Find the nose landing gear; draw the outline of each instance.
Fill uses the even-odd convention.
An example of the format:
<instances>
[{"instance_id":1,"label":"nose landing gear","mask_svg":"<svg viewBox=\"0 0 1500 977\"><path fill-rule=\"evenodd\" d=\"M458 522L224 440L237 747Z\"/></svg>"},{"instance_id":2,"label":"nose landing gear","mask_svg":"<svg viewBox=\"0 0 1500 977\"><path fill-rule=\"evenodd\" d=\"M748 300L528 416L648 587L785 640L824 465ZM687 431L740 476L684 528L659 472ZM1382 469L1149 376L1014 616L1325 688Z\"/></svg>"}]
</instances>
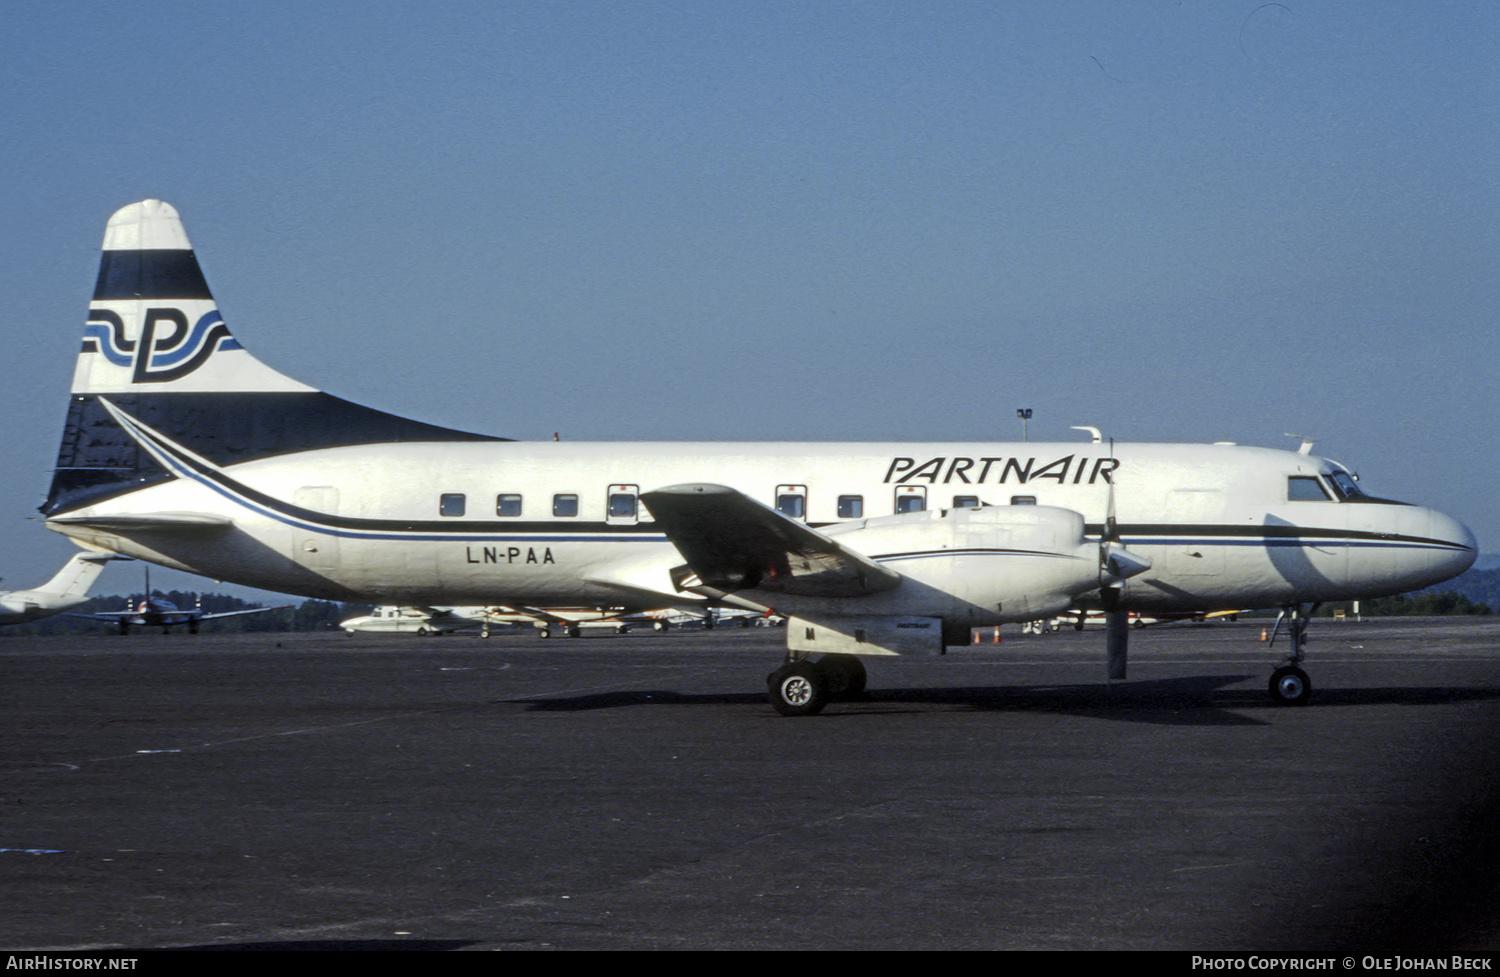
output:
<instances>
[{"instance_id":1,"label":"nose landing gear","mask_svg":"<svg viewBox=\"0 0 1500 977\"><path fill-rule=\"evenodd\" d=\"M1301 604L1284 607L1271 636L1271 643L1274 643L1283 621L1287 622L1288 636L1292 646L1285 664L1273 672L1268 685L1268 690L1274 704L1286 706L1306 705L1313 687L1307 674L1301 667L1310 619L1320 605L1314 604L1304 612Z\"/></svg>"}]
</instances>

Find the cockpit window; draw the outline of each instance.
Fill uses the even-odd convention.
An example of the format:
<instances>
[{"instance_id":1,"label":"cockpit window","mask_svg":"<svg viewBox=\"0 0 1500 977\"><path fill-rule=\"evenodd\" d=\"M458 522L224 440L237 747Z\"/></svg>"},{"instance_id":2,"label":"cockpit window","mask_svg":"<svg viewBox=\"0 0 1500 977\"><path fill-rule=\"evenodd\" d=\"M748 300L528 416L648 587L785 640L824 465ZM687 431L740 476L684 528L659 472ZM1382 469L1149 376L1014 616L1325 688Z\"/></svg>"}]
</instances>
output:
<instances>
[{"instance_id":1,"label":"cockpit window","mask_svg":"<svg viewBox=\"0 0 1500 977\"><path fill-rule=\"evenodd\" d=\"M1341 500L1362 500L1366 496L1351 475L1347 472L1339 471L1330 473L1326 476Z\"/></svg>"},{"instance_id":2,"label":"cockpit window","mask_svg":"<svg viewBox=\"0 0 1500 977\"><path fill-rule=\"evenodd\" d=\"M1288 480L1287 501L1331 501L1327 491L1317 477L1303 476L1290 476Z\"/></svg>"}]
</instances>

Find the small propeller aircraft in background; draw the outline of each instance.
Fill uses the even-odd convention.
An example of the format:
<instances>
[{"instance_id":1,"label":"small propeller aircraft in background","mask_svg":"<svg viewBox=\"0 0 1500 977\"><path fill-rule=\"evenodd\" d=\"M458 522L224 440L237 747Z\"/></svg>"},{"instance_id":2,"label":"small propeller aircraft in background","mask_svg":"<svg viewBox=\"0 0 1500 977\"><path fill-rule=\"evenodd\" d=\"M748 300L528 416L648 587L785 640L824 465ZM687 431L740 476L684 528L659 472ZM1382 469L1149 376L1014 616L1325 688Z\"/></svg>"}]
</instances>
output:
<instances>
[{"instance_id":1,"label":"small propeller aircraft in background","mask_svg":"<svg viewBox=\"0 0 1500 977\"><path fill-rule=\"evenodd\" d=\"M201 607L201 594L194 608L179 608L172 602L160 597L153 596L147 569L145 593L132 609L89 613L70 613L65 616L83 619L104 621L116 624L121 635L127 635L132 626L160 627L165 635L173 626L186 626L191 634L197 634L202 621L260 613L283 609L292 605L280 605L269 607L258 607L222 612L205 612Z\"/></svg>"}]
</instances>

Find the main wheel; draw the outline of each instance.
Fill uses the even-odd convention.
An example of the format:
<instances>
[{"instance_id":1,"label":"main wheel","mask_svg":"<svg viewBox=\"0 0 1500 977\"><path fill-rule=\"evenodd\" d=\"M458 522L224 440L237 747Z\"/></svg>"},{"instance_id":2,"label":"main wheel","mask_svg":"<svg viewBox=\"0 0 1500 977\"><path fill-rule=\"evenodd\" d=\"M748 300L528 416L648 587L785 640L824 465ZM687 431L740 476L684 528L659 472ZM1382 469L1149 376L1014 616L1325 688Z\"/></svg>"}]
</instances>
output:
<instances>
[{"instance_id":1,"label":"main wheel","mask_svg":"<svg viewBox=\"0 0 1500 977\"><path fill-rule=\"evenodd\" d=\"M778 669L768 677L768 690L771 704L783 716L808 716L820 713L827 701L827 682L822 670L817 666L807 662L796 662Z\"/></svg>"},{"instance_id":2,"label":"main wheel","mask_svg":"<svg viewBox=\"0 0 1500 977\"><path fill-rule=\"evenodd\" d=\"M846 698L857 698L863 694L866 688L867 674L863 664L857 656L842 654L829 654L821 657L816 665L825 678L829 699Z\"/></svg>"},{"instance_id":3,"label":"main wheel","mask_svg":"<svg viewBox=\"0 0 1500 977\"><path fill-rule=\"evenodd\" d=\"M1272 675L1268 687L1273 700L1278 705L1305 705L1311 693L1311 683L1306 673L1298 667L1288 665L1277 669Z\"/></svg>"}]
</instances>

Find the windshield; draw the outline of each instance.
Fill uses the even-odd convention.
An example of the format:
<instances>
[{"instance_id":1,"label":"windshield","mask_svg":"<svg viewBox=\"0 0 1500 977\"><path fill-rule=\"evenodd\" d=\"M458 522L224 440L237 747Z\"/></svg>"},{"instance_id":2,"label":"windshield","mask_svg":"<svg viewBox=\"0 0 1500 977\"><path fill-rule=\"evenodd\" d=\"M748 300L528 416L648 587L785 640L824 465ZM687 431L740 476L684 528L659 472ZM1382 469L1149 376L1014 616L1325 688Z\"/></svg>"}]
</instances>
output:
<instances>
[{"instance_id":1,"label":"windshield","mask_svg":"<svg viewBox=\"0 0 1500 977\"><path fill-rule=\"evenodd\" d=\"M1361 498L1365 495L1351 475L1347 472L1341 471L1327 473L1326 477L1333 486L1341 500L1347 500Z\"/></svg>"},{"instance_id":2,"label":"windshield","mask_svg":"<svg viewBox=\"0 0 1500 977\"><path fill-rule=\"evenodd\" d=\"M1391 505L1407 505L1407 503L1371 496L1360 487L1352 474L1345 469L1322 473L1324 478L1332 488L1341 502L1384 504Z\"/></svg>"}]
</instances>

